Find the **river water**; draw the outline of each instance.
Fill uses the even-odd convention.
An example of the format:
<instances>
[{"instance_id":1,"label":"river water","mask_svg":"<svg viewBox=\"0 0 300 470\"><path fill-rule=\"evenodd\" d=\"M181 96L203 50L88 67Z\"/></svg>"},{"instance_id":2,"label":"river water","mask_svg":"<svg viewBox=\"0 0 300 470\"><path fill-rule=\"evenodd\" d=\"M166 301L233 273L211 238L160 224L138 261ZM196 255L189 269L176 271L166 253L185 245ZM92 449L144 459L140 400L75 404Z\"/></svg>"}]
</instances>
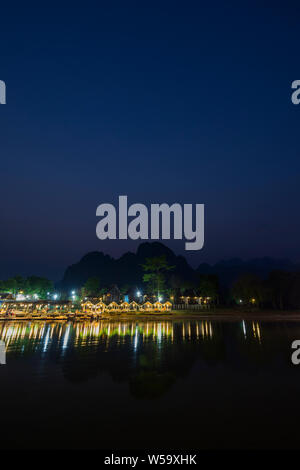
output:
<instances>
[{"instance_id":1,"label":"river water","mask_svg":"<svg viewBox=\"0 0 300 470\"><path fill-rule=\"evenodd\" d=\"M271 448L300 447L299 433L300 415L300 367L291 363L291 343L300 337L300 323L284 321L194 321L105 321L82 323L5 322L0 323L0 340L5 343L6 354L0 366L1 431L0 448L49 448L160 449Z\"/></svg>"}]
</instances>

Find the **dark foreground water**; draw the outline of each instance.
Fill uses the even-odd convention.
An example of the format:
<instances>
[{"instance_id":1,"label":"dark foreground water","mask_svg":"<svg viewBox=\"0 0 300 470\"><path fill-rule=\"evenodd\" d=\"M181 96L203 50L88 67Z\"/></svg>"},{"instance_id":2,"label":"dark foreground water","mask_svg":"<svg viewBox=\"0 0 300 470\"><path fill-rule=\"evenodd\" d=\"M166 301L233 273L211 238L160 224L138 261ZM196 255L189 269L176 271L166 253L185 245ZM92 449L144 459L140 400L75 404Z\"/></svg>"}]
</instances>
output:
<instances>
[{"instance_id":1,"label":"dark foreground water","mask_svg":"<svg viewBox=\"0 0 300 470\"><path fill-rule=\"evenodd\" d=\"M110 449L134 448L171 449L189 448L200 449L211 448L300 447L300 367L291 364L291 344L294 339L300 339L300 323L247 321L241 322L197 321L163 322L104 322L58 324L57 323L25 322L0 324L0 340L4 341L7 349L6 365L0 365L0 397L1 415L0 448L68 447L75 448L96 447Z\"/></svg>"}]
</instances>

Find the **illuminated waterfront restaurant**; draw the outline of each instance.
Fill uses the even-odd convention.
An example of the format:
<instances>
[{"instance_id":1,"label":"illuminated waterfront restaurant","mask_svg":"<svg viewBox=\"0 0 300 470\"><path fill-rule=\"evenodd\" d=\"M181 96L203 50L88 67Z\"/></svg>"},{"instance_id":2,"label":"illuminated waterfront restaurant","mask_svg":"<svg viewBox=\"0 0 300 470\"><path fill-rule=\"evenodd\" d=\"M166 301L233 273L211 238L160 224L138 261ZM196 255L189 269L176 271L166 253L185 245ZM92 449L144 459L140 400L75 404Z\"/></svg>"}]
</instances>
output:
<instances>
[{"instance_id":1,"label":"illuminated waterfront restaurant","mask_svg":"<svg viewBox=\"0 0 300 470\"><path fill-rule=\"evenodd\" d=\"M62 319L67 319L75 316L81 318L98 317L105 313L116 314L131 312L141 313L162 312L169 312L172 310L181 310L185 309L194 310L210 308L210 297L196 297L182 296L179 300L180 303L173 303L170 301L163 302L159 301L151 302L148 300L143 303L138 303L135 301L119 301L103 302L101 298L87 299L79 303L74 301L68 300L18 300L10 298L3 298L0 302L0 316L3 319L8 317L25 318L41 318L54 317Z\"/></svg>"},{"instance_id":2,"label":"illuminated waterfront restaurant","mask_svg":"<svg viewBox=\"0 0 300 470\"><path fill-rule=\"evenodd\" d=\"M132 303L124 302L118 303L113 301L108 304L106 304L102 301L94 303L91 301L84 301L79 305L69 301L35 300L25 301L10 300L3 300L0 306L0 314L4 317L11 315L18 317L26 316L47 317L47 315L52 316L61 316L66 318L75 314L80 315L78 316L85 314L91 316L98 316L105 312L111 313L116 312L139 312L162 311L170 311L172 307L171 301L163 303L159 302L152 303L148 301L143 304L139 304L133 301Z\"/></svg>"},{"instance_id":3,"label":"illuminated waterfront restaurant","mask_svg":"<svg viewBox=\"0 0 300 470\"><path fill-rule=\"evenodd\" d=\"M133 301L129 303L125 301L120 303L114 302L109 303L108 305L103 302L94 303L91 301L87 301L80 304L81 305L82 312L89 314L94 314L106 312L128 312L132 311L139 312L164 311L171 311L172 307L172 303L168 301L164 303L158 302L152 303L148 301L143 304L138 304L137 302Z\"/></svg>"}]
</instances>

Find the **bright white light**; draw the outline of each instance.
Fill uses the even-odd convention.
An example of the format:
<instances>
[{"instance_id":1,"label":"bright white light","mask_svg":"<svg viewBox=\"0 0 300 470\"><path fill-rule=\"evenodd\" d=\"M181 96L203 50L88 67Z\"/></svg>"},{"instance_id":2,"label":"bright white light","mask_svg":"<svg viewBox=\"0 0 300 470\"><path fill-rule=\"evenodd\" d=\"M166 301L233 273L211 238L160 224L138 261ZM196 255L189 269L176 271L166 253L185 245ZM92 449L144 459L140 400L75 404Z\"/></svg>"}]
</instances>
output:
<instances>
[{"instance_id":1,"label":"bright white light","mask_svg":"<svg viewBox=\"0 0 300 470\"><path fill-rule=\"evenodd\" d=\"M58 295L56 294L55 295L54 293L53 298L55 301L58 297Z\"/></svg>"},{"instance_id":2,"label":"bright white light","mask_svg":"<svg viewBox=\"0 0 300 470\"><path fill-rule=\"evenodd\" d=\"M48 351L47 350L47 348L49 340L50 332L49 333L49 328L48 328L44 343L43 353L44 352Z\"/></svg>"},{"instance_id":3,"label":"bright white light","mask_svg":"<svg viewBox=\"0 0 300 470\"><path fill-rule=\"evenodd\" d=\"M68 325L65 332L64 336L63 345L63 349L66 349L68 342L70 331L70 325Z\"/></svg>"},{"instance_id":4,"label":"bright white light","mask_svg":"<svg viewBox=\"0 0 300 470\"><path fill-rule=\"evenodd\" d=\"M33 295L34 299L38 299L38 295L36 294Z\"/></svg>"},{"instance_id":5,"label":"bright white light","mask_svg":"<svg viewBox=\"0 0 300 470\"><path fill-rule=\"evenodd\" d=\"M141 296L141 292L139 291L137 291L137 296L140 297Z\"/></svg>"},{"instance_id":6,"label":"bright white light","mask_svg":"<svg viewBox=\"0 0 300 470\"><path fill-rule=\"evenodd\" d=\"M138 329L137 326L135 330L134 343L134 350L136 351L138 344Z\"/></svg>"},{"instance_id":7,"label":"bright white light","mask_svg":"<svg viewBox=\"0 0 300 470\"><path fill-rule=\"evenodd\" d=\"M75 291L74 290L70 293L74 296L75 295Z\"/></svg>"},{"instance_id":8,"label":"bright white light","mask_svg":"<svg viewBox=\"0 0 300 470\"><path fill-rule=\"evenodd\" d=\"M245 338L246 338L246 327L244 319L242 322L243 330Z\"/></svg>"},{"instance_id":9,"label":"bright white light","mask_svg":"<svg viewBox=\"0 0 300 470\"><path fill-rule=\"evenodd\" d=\"M21 300L25 300L25 296L22 294L17 294L16 299L16 300L21 301Z\"/></svg>"},{"instance_id":10,"label":"bright white light","mask_svg":"<svg viewBox=\"0 0 300 470\"><path fill-rule=\"evenodd\" d=\"M158 298L159 303L160 302L162 301L162 297L160 295Z\"/></svg>"},{"instance_id":11,"label":"bright white light","mask_svg":"<svg viewBox=\"0 0 300 470\"><path fill-rule=\"evenodd\" d=\"M158 342L161 342L162 335L162 331L161 326L159 323L157 330L157 338Z\"/></svg>"}]
</instances>

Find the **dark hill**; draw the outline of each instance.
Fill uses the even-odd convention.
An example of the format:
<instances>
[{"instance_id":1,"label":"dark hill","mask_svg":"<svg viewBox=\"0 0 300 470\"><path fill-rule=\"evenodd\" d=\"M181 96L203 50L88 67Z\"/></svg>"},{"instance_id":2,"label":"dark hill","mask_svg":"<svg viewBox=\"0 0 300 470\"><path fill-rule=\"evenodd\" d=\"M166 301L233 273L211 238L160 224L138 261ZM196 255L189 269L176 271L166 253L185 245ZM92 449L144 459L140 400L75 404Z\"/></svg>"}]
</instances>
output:
<instances>
[{"instance_id":1,"label":"dark hill","mask_svg":"<svg viewBox=\"0 0 300 470\"><path fill-rule=\"evenodd\" d=\"M252 273L262 278L266 278L271 271L275 270L296 271L300 271L300 266L287 260L267 258L262 258L245 261L238 258L218 262L214 265L203 263L195 270L189 265L184 257L179 255L175 255L173 251L160 242L146 242L139 245L136 253L128 252L123 255L118 259L113 258L100 252L91 252L87 254L78 262L68 267L65 272L63 279L58 283L57 287L63 290L78 289L91 277L98 277L103 287L116 283L119 287L132 286L142 286L143 271L142 266L147 258L165 255L167 260L170 265L175 266L174 270L167 273L172 279L173 285L183 285L183 282L188 283L197 283L198 274L218 274L221 286L228 287L243 273Z\"/></svg>"},{"instance_id":2,"label":"dark hill","mask_svg":"<svg viewBox=\"0 0 300 470\"><path fill-rule=\"evenodd\" d=\"M200 264L196 271L200 274L217 274L220 280L220 284L224 287L228 287L241 275L247 273L253 274L263 279L267 278L268 274L272 271L276 270L291 271L291 272L300 270L300 266L291 262L291 261L283 259L276 259L266 257L262 258L254 259L248 261L244 261L238 258L221 261L212 266L205 263Z\"/></svg>"},{"instance_id":3,"label":"dark hill","mask_svg":"<svg viewBox=\"0 0 300 470\"><path fill-rule=\"evenodd\" d=\"M111 284L117 284L119 287L137 285L142 285L143 270L142 265L147 258L165 255L169 264L175 267L171 274L181 279L192 282L196 280L197 274L188 264L184 257L175 255L168 247L158 242L152 243L143 243L139 246L136 254L129 252L124 254L118 259L113 258L100 252L92 252L85 255L79 262L68 267L65 272L64 276L58 287L63 290L78 289L91 277L98 277L102 286L107 286Z\"/></svg>"}]
</instances>

